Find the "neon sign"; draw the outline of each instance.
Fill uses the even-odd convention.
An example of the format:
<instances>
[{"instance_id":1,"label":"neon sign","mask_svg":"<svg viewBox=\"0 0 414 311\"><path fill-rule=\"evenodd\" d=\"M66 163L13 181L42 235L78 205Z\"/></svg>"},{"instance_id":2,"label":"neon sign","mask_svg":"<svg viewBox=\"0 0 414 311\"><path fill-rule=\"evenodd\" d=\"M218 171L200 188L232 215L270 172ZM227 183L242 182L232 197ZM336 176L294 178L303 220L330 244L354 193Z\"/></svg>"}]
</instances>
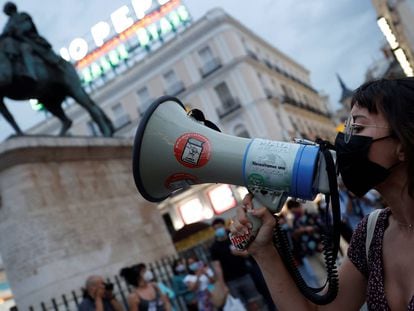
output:
<instances>
[{"instance_id":1,"label":"neon sign","mask_svg":"<svg viewBox=\"0 0 414 311\"><path fill-rule=\"evenodd\" d=\"M126 4L115 11L111 14L112 27L108 22L100 21L91 28L91 34L93 41L92 45L82 38L76 38L70 43L68 48L64 47L60 51L61 56L68 61L75 61L75 66L80 74L84 83L89 83L101 76L119 64L124 60L129 58L131 53L138 49L149 51L154 43L159 42L163 42L166 36L186 24L191 20L190 16L185 6L181 4L180 0L160 0L156 1L150 0L131 0L132 10ZM135 11L135 18L130 14Z\"/></svg>"}]
</instances>

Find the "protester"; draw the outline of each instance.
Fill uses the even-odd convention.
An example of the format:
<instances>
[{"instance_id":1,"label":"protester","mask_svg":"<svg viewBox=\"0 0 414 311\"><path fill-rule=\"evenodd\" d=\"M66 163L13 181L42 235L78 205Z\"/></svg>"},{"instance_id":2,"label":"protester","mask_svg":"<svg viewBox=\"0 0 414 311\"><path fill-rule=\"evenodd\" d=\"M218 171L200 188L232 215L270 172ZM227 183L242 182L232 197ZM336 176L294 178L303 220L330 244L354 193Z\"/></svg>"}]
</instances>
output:
<instances>
[{"instance_id":1,"label":"protester","mask_svg":"<svg viewBox=\"0 0 414 311\"><path fill-rule=\"evenodd\" d=\"M249 253L240 251L233 247L228 236L228 231L226 230L224 218L217 218L213 220L212 225L215 231L215 240L210 248L212 263L214 269L218 275L223 275L224 280L229 289L232 296L240 299L249 310L258 310L259 306L258 302L261 298L250 275L246 265L246 258Z\"/></svg>"},{"instance_id":2,"label":"protester","mask_svg":"<svg viewBox=\"0 0 414 311\"><path fill-rule=\"evenodd\" d=\"M188 271L190 273L186 275L183 281L187 285L188 289L196 294L198 310L201 311L213 311L214 307L211 299L211 295L209 289L209 285L214 284L214 274L212 270L204 265L204 263L198 260L194 257L189 257L187 260Z\"/></svg>"},{"instance_id":3,"label":"protester","mask_svg":"<svg viewBox=\"0 0 414 311\"><path fill-rule=\"evenodd\" d=\"M147 269L147 273L144 263L123 269L120 271L120 275L124 278L127 283L135 288L127 298L129 309L129 311L171 311L171 305L167 296L161 292L157 285L150 281L151 275Z\"/></svg>"},{"instance_id":4,"label":"protester","mask_svg":"<svg viewBox=\"0 0 414 311\"><path fill-rule=\"evenodd\" d=\"M83 300L81 302L78 308L79 311L121 311L124 309L120 303L116 298L112 291L113 289L105 283L103 278L101 276L93 275L88 277L85 284Z\"/></svg>"},{"instance_id":5,"label":"protester","mask_svg":"<svg viewBox=\"0 0 414 311\"><path fill-rule=\"evenodd\" d=\"M188 311L196 311L198 310L197 306L197 302L195 293L189 290L187 286L184 282L184 279L187 274L187 268L186 261L183 257L174 261L172 268L174 274L172 278L172 287L177 296L182 296L186 305Z\"/></svg>"},{"instance_id":6,"label":"protester","mask_svg":"<svg viewBox=\"0 0 414 311\"><path fill-rule=\"evenodd\" d=\"M250 245L248 249L260 266L277 307L281 310L359 310L366 300L368 310L414 310L414 298L413 294L414 282L414 247L410 247L414 238L414 77L392 80L384 79L366 83L356 90L352 99L351 115L346 125L345 133L339 133L335 142L338 168L346 187L354 194L360 197L375 187L389 205L385 210L379 210L377 221L368 227L368 216L363 219L354 232L348 251L348 257L344 259L339 272L339 291L333 302L324 306L316 306L302 296L283 264L279 255L272 243L272 233L276 220L265 207L253 209L251 195L247 195L244 200L245 207L240 209L232 227L233 234L243 234L250 227L246 212L261 218L262 224L255 239ZM373 234L371 242L367 241L368 230Z\"/></svg>"},{"instance_id":7,"label":"protester","mask_svg":"<svg viewBox=\"0 0 414 311\"><path fill-rule=\"evenodd\" d=\"M175 292L170 288L163 282L161 280L157 280L153 272L149 269L145 263L139 263L138 266L142 267L144 279L148 282L152 282L156 284L162 293L166 295L170 301L174 299L175 299Z\"/></svg>"},{"instance_id":8,"label":"protester","mask_svg":"<svg viewBox=\"0 0 414 311\"><path fill-rule=\"evenodd\" d=\"M318 214L307 212L300 202L293 200L288 200L286 205L289 211L292 213L293 217L292 227L290 233L291 235L293 255L297 263L300 273L308 285L312 287L318 287L322 285L323 280L326 275L322 257L321 258L322 244L322 240L321 236L322 232L322 221Z\"/></svg>"}]
</instances>

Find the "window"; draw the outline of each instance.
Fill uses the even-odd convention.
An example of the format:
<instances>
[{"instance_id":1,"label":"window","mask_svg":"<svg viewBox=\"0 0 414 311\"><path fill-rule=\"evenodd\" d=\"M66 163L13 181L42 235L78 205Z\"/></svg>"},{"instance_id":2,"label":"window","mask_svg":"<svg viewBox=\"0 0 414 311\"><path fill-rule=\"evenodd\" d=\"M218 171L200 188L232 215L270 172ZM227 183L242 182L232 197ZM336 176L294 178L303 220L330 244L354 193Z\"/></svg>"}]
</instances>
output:
<instances>
[{"instance_id":1,"label":"window","mask_svg":"<svg viewBox=\"0 0 414 311\"><path fill-rule=\"evenodd\" d=\"M111 108L114 115L114 123L115 127L119 128L125 125L130 122L130 120L128 114L126 114L123 107L121 103L117 103L116 105L112 106L112 108Z\"/></svg>"},{"instance_id":2,"label":"window","mask_svg":"<svg viewBox=\"0 0 414 311\"><path fill-rule=\"evenodd\" d=\"M141 115L142 114L147 110L150 105L152 101L150 97L149 91L147 87L143 87L137 91L137 93L139 100L140 104L138 108L138 109Z\"/></svg>"},{"instance_id":3,"label":"window","mask_svg":"<svg viewBox=\"0 0 414 311\"><path fill-rule=\"evenodd\" d=\"M229 89L226 83L224 82L222 82L214 88L218 96L224 107L228 107L232 105L232 99L233 99Z\"/></svg>"},{"instance_id":4,"label":"window","mask_svg":"<svg viewBox=\"0 0 414 311\"><path fill-rule=\"evenodd\" d=\"M236 206L237 202L234 196L230 186L226 184L223 184L213 189L208 192L208 196L215 212L216 214L220 214Z\"/></svg>"},{"instance_id":5,"label":"window","mask_svg":"<svg viewBox=\"0 0 414 311\"><path fill-rule=\"evenodd\" d=\"M215 215L213 211L210 207L203 205L199 199L198 198L194 198L190 200L179 206L179 211L183 220L185 224L188 224L200 221L211 218Z\"/></svg>"},{"instance_id":6,"label":"window","mask_svg":"<svg viewBox=\"0 0 414 311\"><path fill-rule=\"evenodd\" d=\"M211 50L211 49L207 46L203 48L198 52L203 63L205 64L211 62L214 58L213 54Z\"/></svg>"},{"instance_id":7,"label":"window","mask_svg":"<svg viewBox=\"0 0 414 311\"><path fill-rule=\"evenodd\" d=\"M244 125L240 124L236 126L234 130L234 134L239 137L250 138L250 135L248 131Z\"/></svg>"},{"instance_id":8,"label":"window","mask_svg":"<svg viewBox=\"0 0 414 311\"><path fill-rule=\"evenodd\" d=\"M295 131L299 131L298 124L297 126L297 121L290 116L289 115L290 122L291 120L291 125L292 125Z\"/></svg>"},{"instance_id":9,"label":"window","mask_svg":"<svg viewBox=\"0 0 414 311\"><path fill-rule=\"evenodd\" d=\"M167 86L166 94L169 95L174 96L184 90L184 86L182 82L178 78L176 74L173 70L171 70L166 73L163 76Z\"/></svg>"},{"instance_id":10,"label":"window","mask_svg":"<svg viewBox=\"0 0 414 311\"><path fill-rule=\"evenodd\" d=\"M211 50L208 46L207 46L203 48L198 52L202 62L202 66L200 70L202 75L200 76L205 77L221 67L221 64L217 58L215 58Z\"/></svg>"},{"instance_id":11,"label":"window","mask_svg":"<svg viewBox=\"0 0 414 311\"><path fill-rule=\"evenodd\" d=\"M284 95L288 96L288 91L285 85L281 84L281 87Z\"/></svg>"},{"instance_id":12,"label":"window","mask_svg":"<svg viewBox=\"0 0 414 311\"><path fill-rule=\"evenodd\" d=\"M172 70L169 71L163 75L164 79L166 82L167 86L169 86L173 85L178 82L178 79L174 71Z\"/></svg>"},{"instance_id":13,"label":"window","mask_svg":"<svg viewBox=\"0 0 414 311\"><path fill-rule=\"evenodd\" d=\"M120 116L124 115L124 110L121 104L122 103L118 103L111 108L115 117L115 118L122 117Z\"/></svg>"}]
</instances>

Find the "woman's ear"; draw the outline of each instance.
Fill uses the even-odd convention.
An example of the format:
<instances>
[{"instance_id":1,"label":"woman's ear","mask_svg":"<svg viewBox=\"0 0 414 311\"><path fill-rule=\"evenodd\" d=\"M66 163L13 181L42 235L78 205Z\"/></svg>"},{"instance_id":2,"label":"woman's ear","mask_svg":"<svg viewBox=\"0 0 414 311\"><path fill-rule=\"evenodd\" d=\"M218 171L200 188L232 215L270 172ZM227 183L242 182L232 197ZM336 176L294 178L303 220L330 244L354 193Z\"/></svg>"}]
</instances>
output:
<instances>
[{"instance_id":1,"label":"woman's ear","mask_svg":"<svg viewBox=\"0 0 414 311\"><path fill-rule=\"evenodd\" d=\"M397 146L396 152L398 159L399 160L403 162L404 160L405 162L405 154L404 149L400 141Z\"/></svg>"}]
</instances>

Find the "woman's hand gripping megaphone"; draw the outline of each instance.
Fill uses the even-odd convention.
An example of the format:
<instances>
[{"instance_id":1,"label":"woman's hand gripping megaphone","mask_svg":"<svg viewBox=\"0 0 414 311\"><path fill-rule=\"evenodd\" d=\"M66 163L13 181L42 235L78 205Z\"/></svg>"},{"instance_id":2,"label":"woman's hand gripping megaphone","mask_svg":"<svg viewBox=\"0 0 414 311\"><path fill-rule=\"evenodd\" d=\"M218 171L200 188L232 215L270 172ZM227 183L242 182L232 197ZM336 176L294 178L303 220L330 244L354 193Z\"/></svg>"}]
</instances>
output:
<instances>
[{"instance_id":1,"label":"woman's hand gripping megaphone","mask_svg":"<svg viewBox=\"0 0 414 311\"><path fill-rule=\"evenodd\" d=\"M253 195L249 193L243 198L243 206L238 208L237 212L237 216L233 219L230 230L231 230L230 239L234 247L240 250L248 250L251 255L261 250L267 248L267 246L273 247L272 240L273 231L276 221L269 209L265 207L257 200L253 199Z\"/></svg>"}]
</instances>

